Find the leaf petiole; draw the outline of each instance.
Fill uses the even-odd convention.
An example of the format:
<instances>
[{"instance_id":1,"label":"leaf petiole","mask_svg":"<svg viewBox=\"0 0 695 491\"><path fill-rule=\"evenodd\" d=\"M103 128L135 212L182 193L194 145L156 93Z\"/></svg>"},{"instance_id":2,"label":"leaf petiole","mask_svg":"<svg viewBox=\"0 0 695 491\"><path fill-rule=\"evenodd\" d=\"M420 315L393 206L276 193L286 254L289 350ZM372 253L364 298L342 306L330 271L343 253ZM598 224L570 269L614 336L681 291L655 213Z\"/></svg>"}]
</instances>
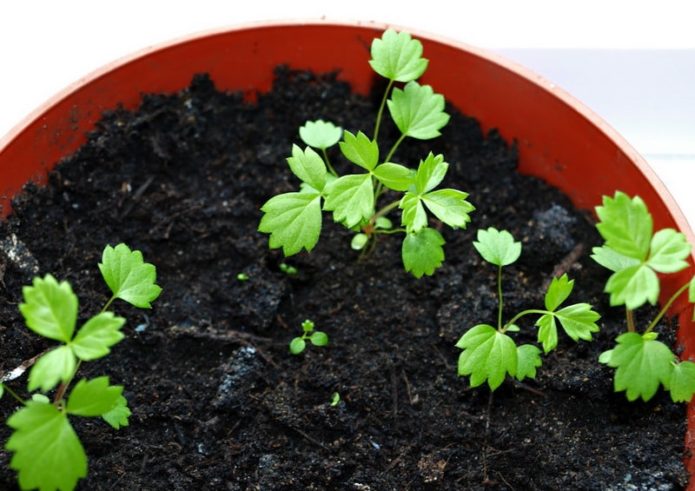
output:
<instances>
[{"instance_id":1,"label":"leaf petiole","mask_svg":"<svg viewBox=\"0 0 695 491\"><path fill-rule=\"evenodd\" d=\"M8 393L16 400L23 405L26 405L26 402L17 395L15 391L10 388L7 384L3 383L1 384L0 384L3 388Z\"/></svg>"},{"instance_id":2,"label":"leaf petiole","mask_svg":"<svg viewBox=\"0 0 695 491\"><path fill-rule=\"evenodd\" d=\"M636 330L634 318L634 311L626 307L626 317L628 332L636 332Z\"/></svg>"},{"instance_id":3,"label":"leaf petiole","mask_svg":"<svg viewBox=\"0 0 695 491\"><path fill-rule=\"evenodd\" d=\"M390 162L391 159L395 152L398 147L406 137L407 136L404 132L401 135L395 143L387 155L384 161L385 162Z\"/></svg>"},{"instance_id":4,"label":"leaf petiole","mask_svg":"<svg viewBox=\"0 0 695 491\"><path fill-rule=\"evenodd\" d=\"M383 113L386 103L388 96L394 83L394 79L390 79L384 94L378 111L376 120L374 133L373 140L377 140L381 122Z\"/></svg>"},{"instance_id":5,"label":"leaf petiole","mask_svg":"<svg viewBox=\"0 0 695 491\"><path fill-rule=\"evenodd\" d=\"M668 310L678 297L688 289L690 285L690 281L689 281L675 292L664 306L659 313L649 325L645 331L645 334L651 332L654 328L667 312Z\"/></svg>"},{"instance_id":6,"label":"leaf petiole","mask_svg":"<svg viewBox=\"0 0 695 491\"><path fill-rule=\"evenodd\" d=\"M533 309L529 309L521 312L516 315L508 322L501 328L500 332L505 333L510 326L515 324L519 319L527 315L535 314L542 315L549 314L553 313L546 310Z\"/></svg>"},{"instance_id":7,"label":"leaf petiole","mask_svg":"<svg viewBox=\"0 0 695 491\"><path fill-rule=\"evenodd\" d=\"M325 148L322 148L321 150L324 160L329 171L333 176L338 177L337 173L331 164L327 153Z\"/></svg>"}]
</instances>

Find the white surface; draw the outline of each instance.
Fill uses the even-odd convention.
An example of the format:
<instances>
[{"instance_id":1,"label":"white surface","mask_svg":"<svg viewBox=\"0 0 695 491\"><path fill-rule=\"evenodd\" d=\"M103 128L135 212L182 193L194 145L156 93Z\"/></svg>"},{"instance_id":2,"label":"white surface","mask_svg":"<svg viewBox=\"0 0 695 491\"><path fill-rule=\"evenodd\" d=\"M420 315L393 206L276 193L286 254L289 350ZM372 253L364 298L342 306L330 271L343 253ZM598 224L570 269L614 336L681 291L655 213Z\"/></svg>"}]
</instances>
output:
<instances>
[{"instance_id":1,"label":"white surface","mask_svg":"<svg viewBox=\"0 0 695 491\"><path fill-rule=\"evenodd\" d=\"M100 66L147 46L202 30L262 20L312 18L376 20L427 31L500 52L545 76L578 97L620 131L651 163L695 226L695 194L690 190L695 166L695 35L693 29L695 6L691 1L595 0L564 2L556 0L478 0L474 1L428 0L424 2L357 0L334 2L310 0L278 1L256 0L252 2L199 0L193 2L126 0L114 2L65 0L58 2L1 2L0 7L0 63L4 75L0 80L0 136L57 91ZM633 50L604 52L595 49Z\"/></svg>"}]
</instances>

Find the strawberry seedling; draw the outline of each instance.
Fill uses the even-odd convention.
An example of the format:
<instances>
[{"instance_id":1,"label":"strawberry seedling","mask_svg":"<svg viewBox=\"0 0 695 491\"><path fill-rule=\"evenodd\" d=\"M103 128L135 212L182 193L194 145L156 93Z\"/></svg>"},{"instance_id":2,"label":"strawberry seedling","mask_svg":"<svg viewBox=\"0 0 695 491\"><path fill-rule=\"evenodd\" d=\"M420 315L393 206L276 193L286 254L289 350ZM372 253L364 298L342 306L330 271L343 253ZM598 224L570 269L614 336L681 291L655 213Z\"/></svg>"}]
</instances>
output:
<instances>
[{"instance_id":1,"label":"strawberry seedling","mask_svg":"<svg viewBox=\"0 0 695 491\"><path fill-rule=\"evenodd\" d=\"M296 337L292 339L289 345L289 349L292 354L297 355L301 354L306 349L306 342L307 338L313 345L320 347L328 345L329 340L327 334L324 332L314 330L315 326L314 322L310 320L304 320L301 325L303 332L302 336Z\"/></svg>"},{"instance_id":2,"label":"strawberry seedling","mask_svg":"<svg viewBox=\"0 0 695 491\"><path fill-rule=\"evenodd\" d=\"M324 120L309 121L299 129L300 138L307 145L304 149L295 144L287 161L291 171L301 182L298 191L274 196L261 207L263 214L258 231L270 234L269 244L271 248L281 248L286 257L304 250L311 251L318 242L322 227L322 211L332 212L333 220L356 233L351 242L352 249L363 250L380 235L404 234L401 255L405 269L417 278L434 273L444 260L444 239L436 228L430 227L429 213L451 228L465 228L474 208L466 199L469 194L452 188L437 189L447 173L449 165L442 156L429 153L414 169L393 161L396 151L406 138L429 140L440 136L440 131L449 121L443 96L435 93L431 86L419 84L416 80L426 71L428 60L422 58L423 45L408 34L389 29L372 43L370 64L374 71L389 81L380 105L372 137L361 131L353 133ZM386 107L400 134L384 157L377 139ZM330 161L327 150L337 143L343 156L364 172L340 175ZM401 210L401 227L395 228L386 215L397 208ZM401 89L395 83L405 84Z\"/></svg>"},{"instance_id":3,"label":"strawberry seedling","mask_svg":"<svg viewBox=\"0 0 695 491\"><path fill-rule=\"evenodd\" d=\"M526 378L535 378L537 368L542 365L541 350L533 344L518 345L509 334L520 331L518 323L524 316L538 315L535 324L538 328L537 339L546 354L558 346L558 323L569 337L575 341L582 340L589 341L599 328L596 323L600 317L589 304L581 303L561 307L573 290L574 282L565 274L552 280L545 295L545 309L529 309L516 314L508 322L503 322L502 268L514 263L520 256L522 248L509 232L490 228L478 231L474 246L485 261L497 266L497 284L498 306L497 325L479 324L471 328L461 337L456 346L463 350L458 359L458 376L470 376L470 386L476 387L486 382L493 391L501 385L507 374L520 381Z\"/></svg>"}]
</instances>

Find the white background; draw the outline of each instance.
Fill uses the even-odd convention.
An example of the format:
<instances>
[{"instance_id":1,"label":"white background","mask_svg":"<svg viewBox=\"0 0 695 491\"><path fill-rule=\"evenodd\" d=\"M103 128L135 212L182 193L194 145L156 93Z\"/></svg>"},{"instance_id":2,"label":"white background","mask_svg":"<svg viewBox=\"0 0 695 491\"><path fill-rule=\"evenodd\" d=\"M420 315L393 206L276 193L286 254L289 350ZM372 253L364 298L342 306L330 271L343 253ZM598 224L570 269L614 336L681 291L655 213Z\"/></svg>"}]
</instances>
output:
<instances>
[{"instance_id":1,"label":"white background","mask_svg":"<svg viewBox=\"0 0 695 491\"><path fill-rule=\"evenodd\" d=\"M622 133L647 159L677 199L691 223L695 224L695 21L695 2L668 0L653 1L597 0L571 1L434 0L397 2L373 0L321 1L300 0L286 1L241 0L180 2L149 0L108 2L90 1L4 1L0 2L0 135L4 134L32 110L67 85L106 63L145 47L202 30L264 20L295 19L375 20L430 32L499 52L529 67L575 95Z\"/></svg>"}]
</instances>

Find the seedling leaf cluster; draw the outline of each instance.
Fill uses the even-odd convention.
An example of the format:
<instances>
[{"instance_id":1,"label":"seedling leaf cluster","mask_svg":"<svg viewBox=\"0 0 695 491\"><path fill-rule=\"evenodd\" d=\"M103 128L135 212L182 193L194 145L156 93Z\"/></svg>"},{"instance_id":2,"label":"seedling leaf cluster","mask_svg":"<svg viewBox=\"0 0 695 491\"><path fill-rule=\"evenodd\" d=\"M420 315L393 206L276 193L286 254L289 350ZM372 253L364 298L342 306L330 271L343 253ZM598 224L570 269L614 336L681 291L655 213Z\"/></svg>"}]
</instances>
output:
<instances>
[{"instance_id":1,"label":"seedling leaf cluster","mask_svg":"<svg viewBox=\"0 0 695 491\"><path fill-rule=\"evenodd\" d=\"M631 197L619 191L612 197L604 196L602 204L595 209L600 221L596 226L604 241L602 246L593 248L592 259L612 272L604 289L610 296L610 306L625 306L627 331L616 338L616 347L601 354L600 362L616 369L614 379L615 392L625 392L627 399L631 401L641 398L646 401L653 397L660 386L669 391L673 402L688 402L695 393L695 363L687 360L681 361L669 347L658 339L658 333L653 331L675 300L687 290L690 302L695 302L695 276L681 286L664 305L655 318L641 327L636 318L635 310L648 303L652 305L656 304L661 290L659 274L670 274L679 272L688 267L686 260L692 248L683 234L669 228L654 232L652 218L644 201L638 196Z\"/></svg>"},{"instance_id":2,"label":"seedling leaf cluster","mask_svg":"<svg viewBox=\"0 0 695 491\"><path fill-rule=\"evenodd\" d=\"M432 274L444 261L444 240L440 232L430 225L430 215L454 229L467 227L473 207L467 200L468 194L457 189L438 188L447 174L449 165L442 155L428 154L414 168L394 161L396 151L406 138L428 140L440 136L440 131L449 121L443 96L434 92L431 86L418 84L417 80L427 68L428 61L422 57L423 45L408 34L389 30L372 42L370 66L389 81L377 114L372 136L360 130L354 133L325 120L309 121L298 130L305 147L294 145L287 162L291 171L300 181L299 190L274 196L261 207L263 214L258 231L270 234L269 247L281 249L286 257L304 250L311 251L320 239L324 212L331 212L334 221L355 232L351 245L353 249L367 251L374 246L377 235L404 234L401 252L404 269L418 278ZM378 139L385 108L401 134L387 152L383 152ZM330 161L327 150L336 144L345 160L357 167L356 172L340 175ZM401 227L396 228L386 215L397 208L401 209Z\"/></svg>"},{"instance_id":3,"label":"seedling leaf cluster","mask_svg":"<svg viewBox=\"0 0 695 491\"><path fill-rule=\"evenodd\" d=\"M552 279L545 294L544 303L545 309L530 309L519 312L507 322L503 322L503 309L502 268L516 262L521 254L522 246L508 231L490 228L478 231L474 247L485 261L497 267L498 314L496 327L490 324L479 324L470 328L455 345L463 350L458 359L458 375L470 377L470 385L475 388L486 382L492 391L499 387L508 375L519 381L536 377L537 370L542 364L542 353L547 354L558 346L558 324L573 341L590 341L599 328L597 322L600 317L589 304L580 303L563 306L574 288L574 282L566 274ZM532 344L518 345L510 333L520 332L519 320L530 315L536 316L537 340L544 350Z\"/></svg>"},{"instance_id":4,"label":"seedling leaf cluster","mask_svg":"<svg viewBox=\"0 0 695 491\"><path fill-rule=\"evenodd\" d=\"M113 346L124 338L122 330L126 320L106 310L117 298L140 308L150 308L152 302L159 296L161 289L156 283L156 268L145 262L140 251L133 251L123 243L114 247L106 246L99 268L112 295L101 311L89 319L77 330L78 299L68 282L55 279L52 275L34 278L32 285L23 288L23 302L18 306L28 328L38 335L61 343L39 357L31 368L27 388L29 392L39 391L25 401L3 383L0 397L5 392L11 393L22 406L6 422L14 430L5 447L14 454L9 465L17 471L20 486L24 489L73 489L79 480L87 475L87 458L83 447L70 422L70 417L99 417L115 429L128 425L130 413L121 385L111 385L108 376L80 380L69 390L81 364L101 358L109 354ZM54 390L53 402L45 396Z\"/></svg>"}]
</instances>

